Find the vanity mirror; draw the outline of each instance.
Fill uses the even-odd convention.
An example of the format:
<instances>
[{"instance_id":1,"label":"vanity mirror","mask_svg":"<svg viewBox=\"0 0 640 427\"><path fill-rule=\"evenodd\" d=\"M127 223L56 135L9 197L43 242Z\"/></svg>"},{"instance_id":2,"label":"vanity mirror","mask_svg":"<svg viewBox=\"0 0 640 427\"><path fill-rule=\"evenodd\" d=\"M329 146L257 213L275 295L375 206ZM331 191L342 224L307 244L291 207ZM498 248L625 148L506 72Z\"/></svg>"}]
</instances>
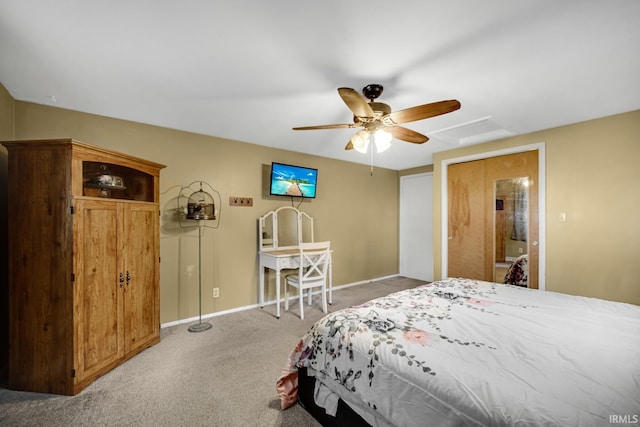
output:
<instances>
[{"instance_id":1,"label":"vanity mirror","mask_svg":"<svg viewBox=\"0 0 640 427\"><path fill-rule=\"evenodd\" d=\"M307 214L292 207L285 206L269 212L259 219L259 246L260 250L284 249L289 248L297 248L300 242L313 242L313 219Z\"/></svg>"}]
</instances>

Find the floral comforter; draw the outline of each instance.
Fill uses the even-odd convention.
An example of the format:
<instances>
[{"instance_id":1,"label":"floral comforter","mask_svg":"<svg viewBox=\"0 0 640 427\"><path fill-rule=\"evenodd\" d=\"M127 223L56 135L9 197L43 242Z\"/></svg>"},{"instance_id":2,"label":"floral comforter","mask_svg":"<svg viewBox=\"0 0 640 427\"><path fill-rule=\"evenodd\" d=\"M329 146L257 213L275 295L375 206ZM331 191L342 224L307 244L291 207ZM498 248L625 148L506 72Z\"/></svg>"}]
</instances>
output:
<instances>
[{"instance_id":1,"label":"floral comforter","mask_svg":"<svg viewBox=\"0 0 640 427\"><path fill-rule=\"evenodd\" d=\"M447 279L369 301L364 304L332 313L317 322L293 351L277 386L284 408L295 403L298 368L305 367L316 377L315 402L330 414L335 413L338 398L342 399L372 425L416 426L423 425L452 426L469 425L562 425L601 426L609 423L613 416L640 415L640 307L633 305L466 279Z\"/></svg>"}]
</instances>

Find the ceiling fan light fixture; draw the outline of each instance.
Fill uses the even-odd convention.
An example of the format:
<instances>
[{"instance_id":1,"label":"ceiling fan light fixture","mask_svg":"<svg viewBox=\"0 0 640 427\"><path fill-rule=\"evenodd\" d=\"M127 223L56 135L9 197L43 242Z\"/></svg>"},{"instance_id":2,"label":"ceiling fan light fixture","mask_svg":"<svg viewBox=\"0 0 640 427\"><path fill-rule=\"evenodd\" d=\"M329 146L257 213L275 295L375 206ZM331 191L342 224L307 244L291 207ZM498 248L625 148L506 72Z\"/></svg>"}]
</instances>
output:
<instances>
[{"instance_id":1,"label":"ceiling fan light fixture","mask_svg":"<svg viewBox=\"0 0 640 427\"><path fill-rule=\"evenodd\" d=\"M361 153L366 153L370 143L375 144L378 154L386 151L390 146L393 138L415 144L421 144L429 141L428 137L401 125L411 122L437 116L458 110L461 106L458 100L445 100L416 106L395 111L387 104L374 101L382 93L383 87L378 84L370 84L363 89L364 97L352 88L342 87L338 88L338 93L353 115L353 123L297 127L292 128L296 130L332 129L361 127L365 129L353 136L345 146L345 150L354 149ZM373 155L373 148L370 153Z\"/></svg>"},{"instance_id":2,"label":"ceiling fan light fixture","mask_svg":"<svg viewBox=\"0 0 640 427\"><path fill-rule=\"evenodd\" d=\"M392 134L382 129L380 129L375 132L373 136L377 151L377 153L381 153L387 150L391 146L391 142L393 138Z\"/></svg>"},{"instance_id":3,"label":"ceiling fan light fixture","mask_svg":"<svg viewBox=\"0 0 640 427\"><path fill-rule=\"evenodd\" d=\"M361 130L354 135L351 139L351 142L355 150L361 153L366 153L369 143L369 133L365 130Z\"/></svg>"}]
</instances>

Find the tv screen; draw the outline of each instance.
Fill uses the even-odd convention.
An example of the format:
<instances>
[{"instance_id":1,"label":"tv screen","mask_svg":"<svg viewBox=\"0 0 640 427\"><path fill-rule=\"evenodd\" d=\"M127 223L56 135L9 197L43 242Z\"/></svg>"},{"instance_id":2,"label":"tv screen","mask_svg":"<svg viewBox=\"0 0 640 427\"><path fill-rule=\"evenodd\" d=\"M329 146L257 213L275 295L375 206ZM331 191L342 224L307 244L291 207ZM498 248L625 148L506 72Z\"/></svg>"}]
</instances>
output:
<instances>
[{"instance_id":1,"label":"tv screen","mask_svg":"<svg viewBox=\"0 0 640 427\"><path fill-rule=\"evenodd\" d=\"M317 169L272 162L271 172L270 195L312 198L316 198L317 180Z\"/></svg>"}]
</instances>

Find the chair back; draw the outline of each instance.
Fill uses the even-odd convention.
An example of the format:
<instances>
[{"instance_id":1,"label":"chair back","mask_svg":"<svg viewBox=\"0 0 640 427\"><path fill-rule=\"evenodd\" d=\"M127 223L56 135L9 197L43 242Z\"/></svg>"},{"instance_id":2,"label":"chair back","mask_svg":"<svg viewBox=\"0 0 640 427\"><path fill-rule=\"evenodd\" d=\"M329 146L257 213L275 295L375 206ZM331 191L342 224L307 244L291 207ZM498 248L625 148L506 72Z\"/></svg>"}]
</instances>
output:
<instances>
[{"instance_id":1,"label":"chair back","mask_svg":"<svg viewBox=\"0 0 640 427\"><path fill-rule=\"evenodd\" d=\"M300 243L299 247L300 253L300 264L299 279L301 283L310 282L324 281L327 275L327 271L330 255L330 241L318 242Z\"/></svg>"}]
</instances>

